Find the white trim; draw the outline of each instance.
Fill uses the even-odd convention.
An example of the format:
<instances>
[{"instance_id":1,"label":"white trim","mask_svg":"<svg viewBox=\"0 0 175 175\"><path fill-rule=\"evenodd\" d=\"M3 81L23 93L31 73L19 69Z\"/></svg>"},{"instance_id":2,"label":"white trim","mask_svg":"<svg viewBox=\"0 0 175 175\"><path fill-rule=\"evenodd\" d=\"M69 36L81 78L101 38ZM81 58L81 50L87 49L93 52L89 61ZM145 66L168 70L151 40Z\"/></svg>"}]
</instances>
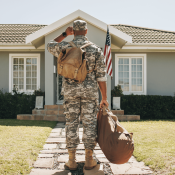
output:
<instances>
[{"instance_id":1,"label":"white trim","mask_svg":"<svg viewBox=\"0 0 175 175\"><path fill-rule=\"evenodd\" d=\"M121 48L123 49L121 49L114 45L111 45L111 49L118 50L120 52L175 52L175 46L174 42L173 44L167 43L169 44L162 43L158 44L160 43L153 43L147 44L143 43L137 44L139 43L135 43L129 44L131 43L127 43Z\"/></svg>"},{"instance_id":2,"label":"white trim","mask_svg":"<svg viewBox=\"0 0 175 175\"><path fill-rule=\"evenodd\" d=\"M0 50L17 50L15 49L22 50L35 50L39 51L40 50L44 50L45 48L45 46L42 46L36 49L33 45L26 45L28 44L24 45L14 45L16 44L12 45L14 44L11 44L7 45L0 45Z\"/></svg>"},{"instance_id":3,"label":"white trim","mask_svg":"<svg viewBox=\"0 0 175 175\"><path fill-rule=\"evenodd\" d=\"M21 53L10 53L9 56L9 92L12 92L12 90L13 78L12 80L13 74L12 76L13 72L12 70L13 68L13 60L12 62L13 57L25 57L23 58L30 57L36 57L37 59L37 89L40 88L40 54L36 53L38 54L27 54L23 53L25 54ZM33 93L34 91L35 90L27 91L26 90L26 86L25 88L26 82L26 68L24 65L24 87L25 91L23 92L28 93Z\"/></svg>"},{"instance_id":4,"label":"white trim","mask_svg":"<svg viewBox=\"0 0 175 175\"><path fill-rule=\"evenodd\" d=\"M86 13L80 10L78 10L76 11L49 25L39 30L34 33L31 34L26 37L26 43L30 43L39 38L47 35L58 29L72 21L78 18L85 20L91 24L102 30L106 32L107 28L107 24L101 21ZM110 34L118 37L122 39L131 43L132 43L132 37L115 28L111 26L109 26L109 30Z\"/></svg>"},{"instance_id":5,"label":"white trim","mask_svg":"<svg viewBox=\"0 0 175 175\"><path fill-rule=\"evenodd\" d=\"M115 54L115 71L116 69L115 74L115 86L119 85L118 84L118 58L125 57L131 58L132 57L142 57L143 61L142 67L143 69L142 73L143 85L143 91L141 92L132 91L128 92L123 92L123 94L128 95L132 93L135 95L147 95L147 55L145 54ZM129 82L131 82L131 71L129 71ZM131 63L129 63L129 70L131 70ZM130 85L129 89L131 89L131 83L129 83L129 87Z\"/></svg>"}]
</instances>

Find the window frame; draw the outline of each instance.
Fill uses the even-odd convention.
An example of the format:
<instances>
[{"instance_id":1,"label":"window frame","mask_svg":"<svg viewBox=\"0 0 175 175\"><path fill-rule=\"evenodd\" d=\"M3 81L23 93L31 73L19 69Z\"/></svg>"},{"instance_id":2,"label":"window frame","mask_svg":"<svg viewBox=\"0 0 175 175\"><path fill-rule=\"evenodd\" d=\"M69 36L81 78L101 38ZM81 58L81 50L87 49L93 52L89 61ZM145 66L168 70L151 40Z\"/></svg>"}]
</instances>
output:
<instances>
[{"instance_id":1,"label":"window frame","mask_svg":"<svg viewBox=\"0 0 175 175\"><path fill-rule=\"evenodd\" d=\"M129 91L123 91L123 94L126 95L134 94L135 95L147 95L147 55L145 54L115 54L115 85L116 87L119 83L118 76L118 59L121 58L129 58ZM142 58L143 62L142 60L142 75L143 91L131 91L131 72L132 74L131 69L131 58Z\"/></svg>"},{"instance_id":2,"label":"window frame","mask_svg":"<svg viewBox=\"0 0 175 175\"><path fill-rule=\"evenodd\" d=\"M32 57L37 58L37 89L40 89L40 54L36 54L38 53L34 54L16 53L12 53L10 54L9 55L9 92L12 92L13 88L13 58L15 57L20 58L24 58L24 91L19 90L21 91L18 92L23 92L27 94L31 94L35 91L33 90L26 90L26 58L31 58L29 57L34 58Z\"/></svg>"}]
</instances>

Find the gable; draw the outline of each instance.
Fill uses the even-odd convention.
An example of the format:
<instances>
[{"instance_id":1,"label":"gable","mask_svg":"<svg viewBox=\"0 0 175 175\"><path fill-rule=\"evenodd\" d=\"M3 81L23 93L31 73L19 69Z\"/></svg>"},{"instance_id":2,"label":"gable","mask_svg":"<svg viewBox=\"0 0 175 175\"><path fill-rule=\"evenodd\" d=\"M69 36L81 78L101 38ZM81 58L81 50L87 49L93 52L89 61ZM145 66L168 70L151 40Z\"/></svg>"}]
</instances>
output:
<instances>
[{"instance_id":1,"label":"gable","mask_svg":"<svg viewBox=\"0 0 175 175\"><path fill-rule=\"evenodd\" d=\"M26 43L32 43L35 47L39 47L42 44L44 44L44 37L54 32L60 30L58 29L63 28L74 21L74 20L79 19L85 20L86 22L99 29L106 33L107 29L107 24L99 20L80 10L77 10L69 15L55 22L36 32L26 37ZM111 42L117 46L121 48L126 42L128 42L132 43L132 37L111 26L109 26L109 30L111 37Z\"/></svg>"}]
</instances>

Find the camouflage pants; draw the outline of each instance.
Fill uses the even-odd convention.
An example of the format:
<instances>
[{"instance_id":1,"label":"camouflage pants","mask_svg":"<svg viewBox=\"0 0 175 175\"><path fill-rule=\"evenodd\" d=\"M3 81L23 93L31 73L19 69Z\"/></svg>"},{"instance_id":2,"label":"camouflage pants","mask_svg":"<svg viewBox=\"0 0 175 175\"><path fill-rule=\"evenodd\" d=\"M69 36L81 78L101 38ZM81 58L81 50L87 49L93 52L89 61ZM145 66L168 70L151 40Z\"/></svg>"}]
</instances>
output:
<instances>
[{"instance_id":1,"label":"camouflage pants","mask_svg":"<svg viewBox=\"0 0 175 175\"><path fill-rule=\"evenodd\" d=\"M64 112L66 115L66 124L65 128L66 132L66 140L67 148L70 149L75 149L78 145L80 143L79 138L79 122L80 114L82 117L83 131L83 135L82 140L86 149L91 149L93 150L96 145L97 131L97 103L97 99L93 100L92 99L80 98L68 98L64 99Z\"/></svg>"}]
</instances>

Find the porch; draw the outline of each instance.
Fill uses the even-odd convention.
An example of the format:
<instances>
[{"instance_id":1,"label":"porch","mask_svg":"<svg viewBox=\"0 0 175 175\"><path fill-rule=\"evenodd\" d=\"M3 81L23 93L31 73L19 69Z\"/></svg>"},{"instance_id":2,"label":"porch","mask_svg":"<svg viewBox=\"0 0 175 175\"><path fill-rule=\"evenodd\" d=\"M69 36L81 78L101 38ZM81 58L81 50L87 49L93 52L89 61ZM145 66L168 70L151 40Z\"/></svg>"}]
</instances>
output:
<instances>
[{"instance_id":1,"label":"porch","mask_svg":"<svg viewBox=\"0 0 175 175\"><path fill-rule=\"evenodd\" d=\"M62 113L64 112L63 105L59 104L60 105L46 105L45 104L44 109L36 109L32 110L32 114L18 114L17 117L18 120L44 120L51 121L66 122L65 118L65 114ZM117 115L119 121L127 121L140 120L140 115L124 115L124 110L110 110L114 113L113 114ZM81 121L81 116L80 118L80 123Z\"/></svg>"}]
</instances>

